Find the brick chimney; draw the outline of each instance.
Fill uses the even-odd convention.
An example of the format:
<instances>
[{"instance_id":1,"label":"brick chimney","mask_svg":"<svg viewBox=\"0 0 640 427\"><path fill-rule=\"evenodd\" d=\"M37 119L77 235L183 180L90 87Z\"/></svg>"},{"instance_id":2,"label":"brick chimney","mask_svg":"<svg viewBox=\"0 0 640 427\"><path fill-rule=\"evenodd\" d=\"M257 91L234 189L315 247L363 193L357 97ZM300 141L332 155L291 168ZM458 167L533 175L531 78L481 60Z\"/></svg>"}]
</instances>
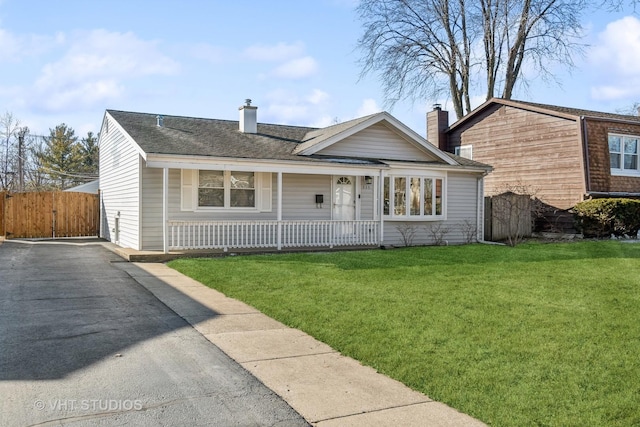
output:
<instances>
[{"instance_id":1,"label":"brick chimney","mask_svg":"<svg viewBox=\"0 0 640 427\"><path fill-rule=\"evenodd\" d=\"M251 105L251 99L245 99L245 105L239 107L240 115L239 126L239 130L244 133L257 133L257 107Z\"/></svg>"},{"instance_id":2,"label":"brick chimney","mask_svg":"<svg viewBox=\"0 0 640 427\"><path fill-rule=\"evenodd\" d=\"M427 113L427 140L434 145L444 151L449 151L447 145L447 139L444 131L449 127L449 116L447 111L443 111L440 104L434 104L434 109Z\"/></svg>"}]
</instances>

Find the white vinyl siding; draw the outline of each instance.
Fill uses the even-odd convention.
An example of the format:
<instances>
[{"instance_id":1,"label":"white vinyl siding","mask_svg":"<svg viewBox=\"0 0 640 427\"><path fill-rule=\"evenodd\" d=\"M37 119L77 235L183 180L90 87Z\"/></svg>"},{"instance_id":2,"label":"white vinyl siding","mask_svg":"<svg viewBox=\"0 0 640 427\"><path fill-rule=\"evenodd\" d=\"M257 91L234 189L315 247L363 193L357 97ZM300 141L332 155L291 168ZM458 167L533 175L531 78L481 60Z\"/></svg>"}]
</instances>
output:
<instances>
[{"instance_id":1,"label":"white vinyl siding","mask_svg":"<svg viewBox=\"0 0 640 427\"><path fill-rule=\"evenodd\" d=\"M283 202L282 206L283 214L283 220L330 220L332 207L332 193L331 188L332 176L326 175L283 174ZM315 199L315 194L322 194L324 201L321 209L316 206Z\"/></svg>"},{"instance_id":2,"label":"white vinyl siding","mask_svg":"<svg viewBox=\"0 0 640 427\"><path fill-rule=\"evenodd\" d=\"M318 154L361 158L369 158L393 160L434 161L442 161L433 155L418 147L407 139L403 138L383 124L379 123L331 145L319 151Z\"/></svg>"},{"instance_id":3,"label":"white vinyl siding","mask_svg":"<svg viewBox=\"0 0 640 427\"><path fill-rule=\"evenodd\" d=\"M365 184L365 177L360 177L360 187L358 192L360 212L359 219L362 220L370 220L377 219L377 211L375 205L377 199L375 189L377 188L373 181L377 181L378 177L372 178L372 184Z\"/></svg>"},{"instance_id":4,"label":"white vinyl siding","mask_svg":"<svg viewBox=\"0 0 640 427\"><path fill-rule=\"evenodd\" d=\"M142 202L141 206L142 246L142 250L163 250L163 226L162 222L163 218L163 169L142 167ZM180 170L169 169L169 205L175 206L178 200L172 200L171 196L179 194L179 187L180 181L179 176Z\"/></svg>"},{"instance_id":5,"label":"white vinyl siding","mask_svg":"<svg viewBox=\"0 0 640 427\"><path fill-rule=\"evenodd\" d=\"M104 128L99 140L101 208L101 237L110 241L115 242L116 217L119 211L119 236L118 245L140 250L139 230L140 214L140 170L141 158L133 144L122 134L117 126L105 123Z\"/></svg>"}]
</instances>

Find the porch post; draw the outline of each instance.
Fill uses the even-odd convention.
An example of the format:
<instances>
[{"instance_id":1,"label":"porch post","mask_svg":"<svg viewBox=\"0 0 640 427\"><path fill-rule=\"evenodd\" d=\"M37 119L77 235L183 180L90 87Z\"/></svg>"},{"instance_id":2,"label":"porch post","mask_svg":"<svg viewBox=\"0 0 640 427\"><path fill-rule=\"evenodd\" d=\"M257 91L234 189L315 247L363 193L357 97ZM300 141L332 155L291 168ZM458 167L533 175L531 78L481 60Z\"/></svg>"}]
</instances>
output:
<instances>
[{"instance_id":1,"label":"porch post","mask_svg":"<svg viewBox=\"0 0 640 427\"><path fill-rule=\"evenodd\" d=\"M169 179L168 178L169 174L168 172L168 168L164 167L163 170L163 202L162 207L163 235L163 251L165 254L168 253L168 183Z\"/></svg>"},{"instance_id":2,"label":"porch post","mask_svg":"<svg viewBox=\"0 0 640 427\"><path fill-rule=\"evenodd\" d=\"M282 173L280 170L277 174L277 249L280 250L282 249Z\"/></svg>"},{"instance_id":3,"label":"porch post","mask_svg":"<svg viewBox=\"0 0 640 427\"><path fill-rule=\"evenodd\" d=\"M380 229L379 242L379 246L383 246L384 236L384 192L384 170L380 170L378 187L379 201L378 205L379 213Z\"/></svg>"}]
</instances>

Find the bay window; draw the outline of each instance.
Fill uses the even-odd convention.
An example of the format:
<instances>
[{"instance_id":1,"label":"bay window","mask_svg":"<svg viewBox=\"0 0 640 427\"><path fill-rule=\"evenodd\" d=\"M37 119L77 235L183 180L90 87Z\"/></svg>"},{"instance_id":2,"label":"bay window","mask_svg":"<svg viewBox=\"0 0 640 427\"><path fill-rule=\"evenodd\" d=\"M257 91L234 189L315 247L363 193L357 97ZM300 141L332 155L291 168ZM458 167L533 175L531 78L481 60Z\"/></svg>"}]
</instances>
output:
<instances>
[{"instance_id":1,"label":"bay window","mask_svg":"<svg viewBox=\"0 0 640 427\"><path fill-rule=\"evenodd\" d=\"M440 217L444 215L443 204L443 178L426 177L416 176L395 176L384 178L383 187L383 194L384 200L383 211L383 215L395 218L407 218Z\"/></svg>"}]
</instances>

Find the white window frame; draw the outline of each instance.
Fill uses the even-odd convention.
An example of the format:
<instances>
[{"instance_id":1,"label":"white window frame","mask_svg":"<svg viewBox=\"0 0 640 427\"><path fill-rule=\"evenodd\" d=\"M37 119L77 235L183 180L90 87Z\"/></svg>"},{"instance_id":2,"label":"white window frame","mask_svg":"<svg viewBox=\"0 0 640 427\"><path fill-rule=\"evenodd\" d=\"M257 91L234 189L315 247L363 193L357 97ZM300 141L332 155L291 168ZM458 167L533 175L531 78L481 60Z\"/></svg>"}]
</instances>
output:
<instances>
[{"instance_id":1,"label":"white window frame","mask_svg":"<svg viewBox=\"0 0 640 427\"><path fill-rule=\"evenodd\" d=\"M456 146L454 149L454 154L464 158L466 158L470 160L473 160L473 151L472 147L474 146L470 145L464 145Z\"/></svg>"},{"instance_id":2,"label":"white window frame","mask_svg":"<svg viewBox=\"0 0 640 427\"><path fill-rule=\"evenodd\" d=\"M230 171L232 170L223 170L223 186L222 188L224 193L223 200L223 206L203 206L199 205L199 192L200 186L199 178L200 172L219 172L221 171L198 170L197 179L198 186L197 187L198 194L196 200L198 204L197 207L200 210L206 210L210 209L217 210L230 210L234 211L241 210L246 210L257 211L257 207L259 206L258 197L258 174L252 171L238 170ZM234 173L249 173L253 174L253 188L250 189L254 191L254 206L247 206L235 207L231 206L231 192L233 189L231 185L231 178Z\"/></svg>"},{"instance_id":3,"label":"white window frame","mask_svg":"<svg viewBox=\"0 0 640 427\"><path fill-rule=\"evenodd\" d=\"M224 182L224 206L215 207L213 206L199 206L199 174L200 170L196 169L192 170L187 170L183 169L181 175L181 211L204 212L232 212L237 213L242 212L251 213L272 211L271 200L271 173L259 172L240 168L232 170L216 170L223 172ZM254 207L234 207L230 206L231 182L231 175L235 172L250 172L254 174Z\"/></svg>"},{"instance_id":4,"label":"white window frame","mask_svg":"<svg viewBox=\"0 0 640 427\"><path fill-rule=\"evenodd\" d=\"M615 133L609 133L607 140L607 147L609 151L609 155L614 154L620 155L620 168L614 168L610 167L610 173L614 176L640 176L640 136L636 135L632 135ZM635 157L636 155L636 168L630 169L625 169L625 139L633 139L637 140ZM612 136L621 138L620 152L612 152L609 147L609 140Z\"/></svg>"},{"instance_id":5,"label":"white window frame","mask_svg":"<svg viewBox=\"0 0 640 427\"><path fill-rule=\"evenodd\" d=\"M413 173L394 173L385 175L382 183L383 188L382 193L384 196L384 188L386 180L389 179L389 214L384 213L386 207L382 207L383 218L386 220L413 221L437 221L446 220L447 208L447 185L446 176L428 175ZM432 201L434 213L436 208L436 180L441 180L442 185L441 194L441 214L424 214L424 204L425 180L432 180ZM395 178L405 178L405 215L400 215L395 214ZM411 215L411 199L410 195L411 189L411 178L420 178L420 215ZM386 199L382 199L383 205Z\"/></svg>"}]
</instances>

